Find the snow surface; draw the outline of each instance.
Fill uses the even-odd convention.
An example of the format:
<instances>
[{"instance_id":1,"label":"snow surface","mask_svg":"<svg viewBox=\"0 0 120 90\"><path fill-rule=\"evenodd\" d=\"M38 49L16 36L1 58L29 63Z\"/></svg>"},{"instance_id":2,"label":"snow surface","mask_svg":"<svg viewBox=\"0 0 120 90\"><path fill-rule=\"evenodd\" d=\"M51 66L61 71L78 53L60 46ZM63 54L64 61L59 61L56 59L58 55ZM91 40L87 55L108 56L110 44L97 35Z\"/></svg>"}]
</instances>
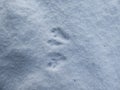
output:
<instances>
[{"instance_id":1,"label":"snow surface","mask_svg":"<svg viewBox=\"0 0 120 90\"><path fill-rule=\"evenodd\" d=\"M0 0L0 90L120 90L120 0Z\"/></svg>"}]
</instances>

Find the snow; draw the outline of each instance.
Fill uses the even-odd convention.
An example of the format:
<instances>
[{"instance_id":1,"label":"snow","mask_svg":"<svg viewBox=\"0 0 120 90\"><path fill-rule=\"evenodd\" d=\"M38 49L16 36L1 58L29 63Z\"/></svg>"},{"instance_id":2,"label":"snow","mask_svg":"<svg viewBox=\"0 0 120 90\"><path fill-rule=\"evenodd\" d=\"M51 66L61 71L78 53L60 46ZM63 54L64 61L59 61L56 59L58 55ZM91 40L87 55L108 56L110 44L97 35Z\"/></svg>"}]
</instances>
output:
<instances>
[{"instance_id":1,"label":"snow","mask_svg":"<svg viewBox=\"0 0 120 90\"><path fill-rule=\"evenodd\" d=\"M120 28L120 0L0 0L0 90L120 90Z\"/></svg>"}]
</instances>

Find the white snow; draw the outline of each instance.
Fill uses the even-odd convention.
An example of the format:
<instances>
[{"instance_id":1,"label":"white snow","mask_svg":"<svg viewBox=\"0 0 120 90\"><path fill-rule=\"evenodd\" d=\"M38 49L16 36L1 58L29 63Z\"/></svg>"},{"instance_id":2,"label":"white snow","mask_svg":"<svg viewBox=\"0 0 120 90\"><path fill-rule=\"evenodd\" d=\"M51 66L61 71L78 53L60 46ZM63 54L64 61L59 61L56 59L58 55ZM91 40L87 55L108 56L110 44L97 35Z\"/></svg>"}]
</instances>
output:
<instances>
[{"instance_id":1,"label":"white snow","mask_svg":"<svg viewBox=\"0 0 120 90\"><path fill-rule=\"evenodd\" d=\"M0 0L0 90L120 90L120 0Z\"/></svg>"}]
</instances>

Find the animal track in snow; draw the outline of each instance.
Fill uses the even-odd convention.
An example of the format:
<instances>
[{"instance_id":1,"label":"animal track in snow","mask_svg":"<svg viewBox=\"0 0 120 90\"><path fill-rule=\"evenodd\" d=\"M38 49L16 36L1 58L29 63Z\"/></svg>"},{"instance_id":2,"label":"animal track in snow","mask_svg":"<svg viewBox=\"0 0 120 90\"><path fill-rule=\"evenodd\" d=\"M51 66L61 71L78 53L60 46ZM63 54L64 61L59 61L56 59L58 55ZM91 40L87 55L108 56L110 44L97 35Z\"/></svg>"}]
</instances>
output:
<instances>
[{"instance_id":1,"label":"animal track in snow","mask_svg":"<svg viewBox=\"0 0 120 90\"><path fill-rule=\"evenodd\" d=\"M66 60L66 57L62 54L58 52L52 52L47 55L50 57L52 58L50 59L57 61L61 59L62 60Z\"/></svg>"},{"instance_id":2,"label":"animal track in snow","mask_svg":"<svg viewBox=\"0 0 120 90\"><path fill-rule=\"evenodd\" d=\"M56 27L51 29L51 33L53 34L53 37L47 41L48 44L52 46L57 46L64 45L67 41L67 39L68 41L70 37L69 36L65 31L64 33L64 30L60 27ZM47 66L49 69L55 70L59 68L60 66L64 64L67 59L67 57L59 52L56 52L55 51L48 53L47 56L48 57Z\"/></svg>"},{"instance_id":3,"label":"animal track in snow","mask_svg":"<svg viewBox=\"0 0 120 90\"><path fill-rule=\"evenodd\" d=\"M54 27L56 28L52 28L51 31L54 35L54 37L59 37L65 40L69 40L70 36L69 38L69 34L68 34L60 27Z\"/></svg>"},{"instance_id":4,"label":"animal track in snow","mask_svg":"<svg viewBox=\"0 0 120 90\"><path fill-rule=\"evenodd\" d=\"M52 46L57 46L64 45L65 42L66 44L67 39L68 41L70 37L69 36L66 32L65 33L61 27L56 27L51 29L51 33L53 34L53 38L47 41L48 44Z\"/></svg>"},{"instance_id":5,"label":"animal track in snow","mask_svg":"<svg viewBox=\"0 0 120 90\"><path fill-rule=\"evenodd\" d=\"M54 39L51 39L47 41L48 44L58 46L63 44L63 43L59 41Z\"/></svg>"},{"instance_id":6,"label":"animal track in snow","mask_svg":"<svg viewBox=\"0 0 120 90\"><path fill-rule=\"evenodd\" d=\"M50 54L49 52L47 56L49 57L49 60L47 64L48 68L55 69L61 65L63 63L65 63L63 62L67 60L66 56L65 56L62 54L58 52L50 52Z\"/></svg>"}]
</instances>

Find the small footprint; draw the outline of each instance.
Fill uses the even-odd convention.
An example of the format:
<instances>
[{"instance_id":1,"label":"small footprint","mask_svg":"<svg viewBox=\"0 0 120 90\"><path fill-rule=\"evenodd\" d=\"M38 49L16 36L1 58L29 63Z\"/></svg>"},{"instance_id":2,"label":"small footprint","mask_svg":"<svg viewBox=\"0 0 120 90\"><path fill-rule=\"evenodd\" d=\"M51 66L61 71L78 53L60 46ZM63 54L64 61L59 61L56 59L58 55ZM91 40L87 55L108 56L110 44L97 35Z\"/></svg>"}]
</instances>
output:
<instances>
[{"instance_id":1,"label":"small footprint","mask_svg":"<svg viewBox=\"0 0 120 90\"><path fill-rule=\"evenodd\" d=\"M55 69L61 65L63 63L65 63L63 62L67 60L66 56L65 56L62 54L58 52L51 52L52 53L48 53L47 57L48 55L49 58L50 59L47 65L49 68Z\"/></svg>"},{"instance_id":2,"label":"small footprint","mask_svg":"<svg viewBox=\"0 0 120 90\"><path fill-rule=\"evenodd\" d=\"M59 41L54 39L51 39L47 41L48 44L56 46L62 45L63 43Z\"/></svg>"},{"instance_id":3,"label":"small footprint","mask_svg":"<svg viewBox=\"0 0 120 90\"><path fill-rule=\"evenodd\" d=\"M48 62L48 67L56 68L58 63L56 62Z\"/></svg>"},{"instance_id":4,"label":"small footprint","mask_svg":"<svg viewBox=\"0 0 120 90\"><path fill-rule=\"evenodd\" d=\"M51 33L53 34L53 38L47 41L48 44L52 46L57 46L64 45L65 44L68 39L69 41L70 36L69 38L69 35L65 32L64 31L61 27L56 27L51 29Z\"/></svg>"},{"instance_id":5,"label":"small footprint","mask_svg":"<svg viewBox=\"0 0 120 90\"><path fill-rule=\"evenodd\" d=\"M51 33L53 33L53 35L54 35L52 39L51 39L46 42L52 46L57 46L64 45L66 40L69 40L70 36L69 38L69 35L65 32L64 31L61 27L56 27L51 29ZM48 59L47 66L48 68L54 70L55 69L59 69L57 68L64 64L67 59L68 58L64 55L58 52L51 52L47 54Z\"/></svg>"},{"instance_id":6,"label":"small footprint","mask_svg":"<svg viewBox=\"0 0 120 90\"><path fill-rule=\"evenodd\" d=\"M60 27L54 27L56 28L52 28L51 31L53 34L54 32L54 37L60 37L65 40L69 40L70 36L69 38L69 34L68 34Z\"/></svg>"},{"instance_id":7,"label":"small footprint","mask_svg":"<svg viewBox=\"0 0 120 90\"><path fill-rule=\"evenodd\" d=\"M60 61L58 60L62 61L60 60L66 60L66 57L62 54L58 52L52 52L48 54L49 58L50 56L52 60L55 61Z\"/></svg>"}]
</instances>

